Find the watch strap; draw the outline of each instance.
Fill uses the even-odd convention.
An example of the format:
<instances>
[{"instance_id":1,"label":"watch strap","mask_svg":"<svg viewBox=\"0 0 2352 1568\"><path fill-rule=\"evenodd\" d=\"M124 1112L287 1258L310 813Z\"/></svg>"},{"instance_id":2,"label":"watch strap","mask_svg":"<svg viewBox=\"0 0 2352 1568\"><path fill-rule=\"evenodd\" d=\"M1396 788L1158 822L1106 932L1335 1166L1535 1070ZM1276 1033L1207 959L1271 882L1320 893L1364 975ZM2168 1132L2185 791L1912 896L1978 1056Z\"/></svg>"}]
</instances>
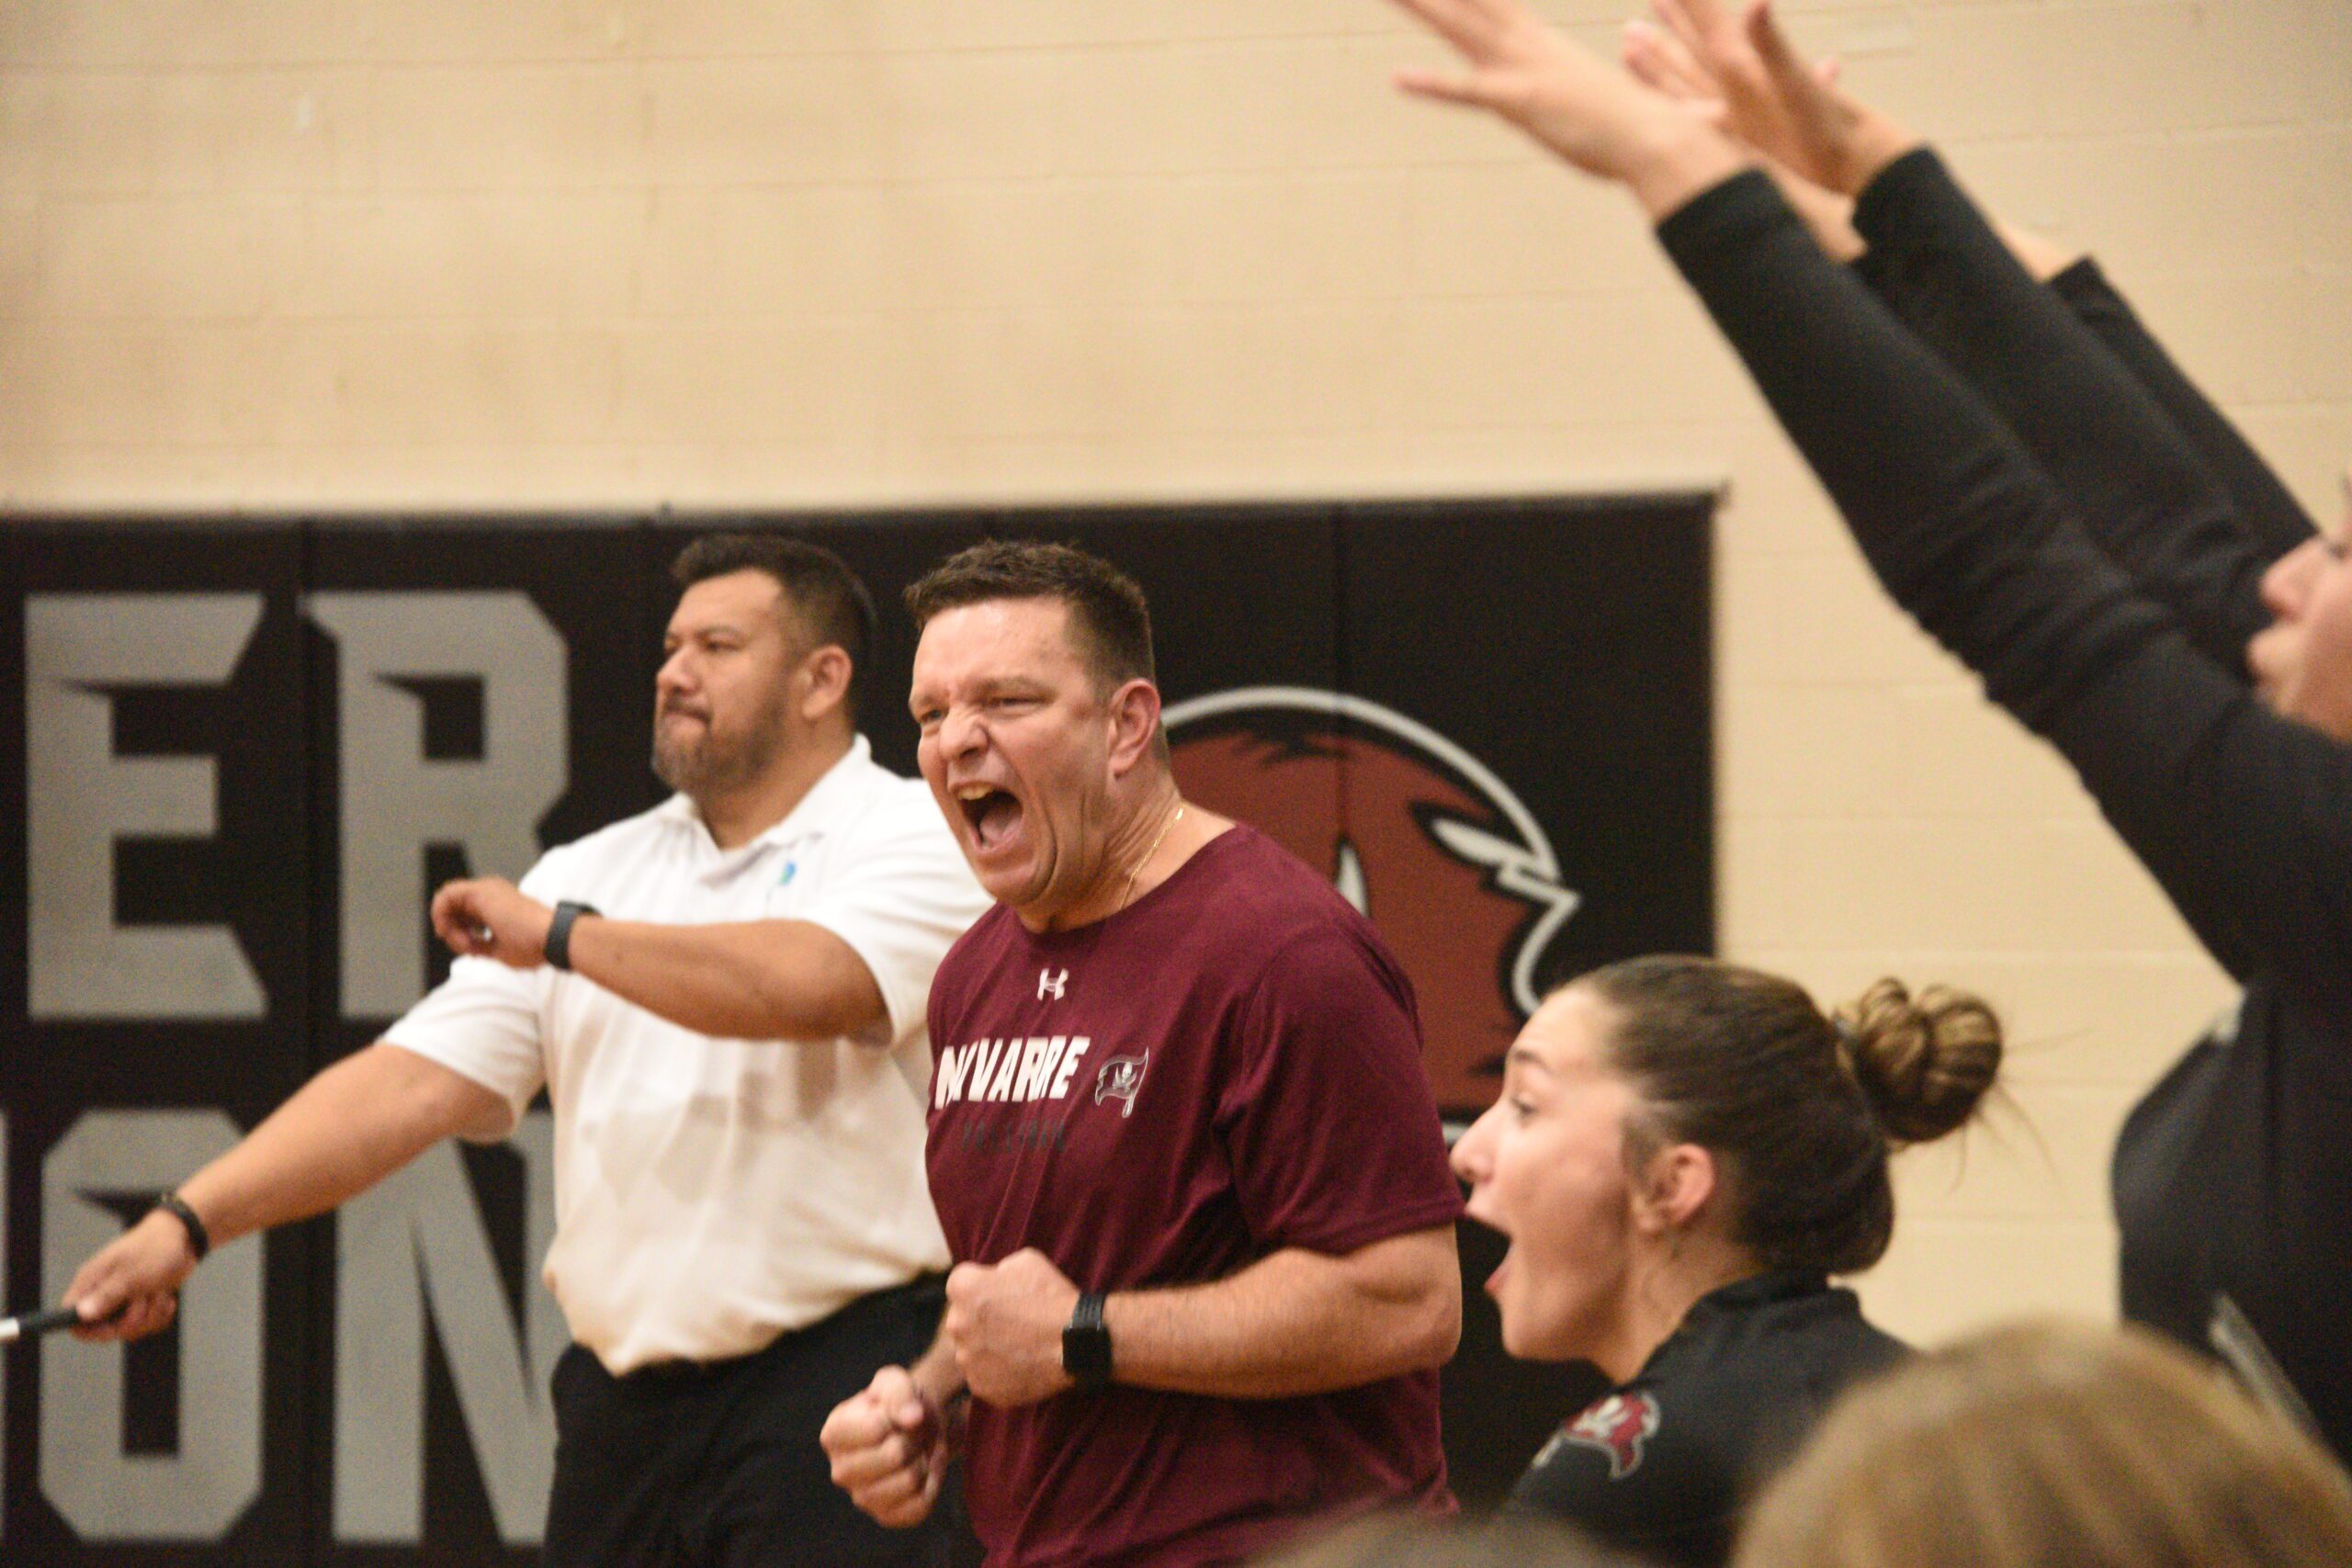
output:
<instances>
[{"instance_id":1,"label":"watch strap","mask_svg":"<svg viewBox=\"0 0 2352 1568\"><path fill-rule=\"evenodd\" d=\"M205 1224L191 1206L175 1191L166 1190L156 1197L153 1208L169 1213L186 1228L193 1257L200 1262L210 1250L210 1239Z\"/></svg>"},{"instance_id":2,"label":"watch strap","mask_svg":"<svg viewBox=\"0 0 2352 1568\"><path fill-rule=\"evenodd\" d=\"M1080 1292L1069 1321L1063 1332L1063 1368L1080 1387L1101 1387L1112 1382L1112 1343L1104 1314L1105 1294L1094 1292Z\"/></svg>"},{"instance_id":3,"label":"watch strap","mask_svg":"<svg viewBox=\"0 0 2352 1568\"><path fill-rule=\"evenodd\" d=\"M573 925L582 915L596 915L600 912L589 904L564 899L556 903L549 928L543 943L543 953L547 964L557 970L569 972L571 968L569 943Z\"/></svg>"}]
</instances>

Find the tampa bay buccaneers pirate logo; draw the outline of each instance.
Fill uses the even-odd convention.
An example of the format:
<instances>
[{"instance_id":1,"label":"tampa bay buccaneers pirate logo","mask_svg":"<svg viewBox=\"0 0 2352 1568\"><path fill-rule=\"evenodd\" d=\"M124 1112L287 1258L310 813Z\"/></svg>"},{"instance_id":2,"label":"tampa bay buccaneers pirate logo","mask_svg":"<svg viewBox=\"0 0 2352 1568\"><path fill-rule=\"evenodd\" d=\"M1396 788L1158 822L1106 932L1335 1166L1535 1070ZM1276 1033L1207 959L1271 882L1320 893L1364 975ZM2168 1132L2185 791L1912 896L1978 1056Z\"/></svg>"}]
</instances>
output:
<instances>
[{"instance_id":1,"label":"tampa bay buccaneers pirate logo","mask_svg":"<svg viewBox=\"0 0 2352 1568\"><path fill-rule=\"evenodd\" d=\"M1147 1051L1138 1055L1115 1056L1105 1060L1100 1066L1092 1097L1094 1103L1101 1104L1106 1098L1122 1100L1121 1116L1132 1117L1136 1098L1148 1066L1150 1053Z\"/></svg>"},{"instance_id":2,"label":"tampa bay buccaneers pirate logo","mask_svg":"<svg viewBox=\"0 0 2352 1568\"><path fill-rule=\"evenodd\" d=\"M1540 1002L1539 967L1549 944L1577 908L1549 840L1525 805L1477 758L1427 726L1363 698L1310 688L1261 685L1216 693L1171 705L1165 712L1178 780L1188 799L1254 825L1321 872L1381 929L1412 981L1420 1005L1432 1084L1442 1108L1480 1111L1493 1099L1498 1065L1524 1019Z\"/></svg>"},{"instance_id":3,"label":"tampa bay buccaneers pirate logo","mask_svg":"<svg viewBox=\"0 0 2352 1568\"><path fill-rule=\"evenodd\" d=\"M1611 1480L1623 1480L1641 1465L1646 1441L1657 1434L1661 1425L1661 1411L1654 1396L1639 1391L1608 1395L1591 1404L1562 1427L1534 1462L1539 1468L1565 1443L1595 1450L1608 1457Z\"/></svg>"}]
</instances>

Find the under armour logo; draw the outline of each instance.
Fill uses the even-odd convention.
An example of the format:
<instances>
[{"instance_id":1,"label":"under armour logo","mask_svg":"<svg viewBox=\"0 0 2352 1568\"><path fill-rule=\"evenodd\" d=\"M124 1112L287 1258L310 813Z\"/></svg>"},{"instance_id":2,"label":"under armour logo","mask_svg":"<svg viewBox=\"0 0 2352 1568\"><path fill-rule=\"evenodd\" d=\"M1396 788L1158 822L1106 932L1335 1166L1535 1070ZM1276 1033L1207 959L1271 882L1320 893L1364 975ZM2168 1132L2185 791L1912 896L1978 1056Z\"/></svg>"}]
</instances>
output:
<instances>
[{"instance_id":1,"label":"under armour logo","mask_svg":"<svg viewBox=\"0 0 2352 1568\"><path fill-rule=\"evenodd\" d=\"M1069 976L1069 971L1066 967L1057 974L1049 968L1041 970L1038 985L1037 996L1039 999L1050 998L1058 1000L1063 998Z\"/></svg>"}]
</instances>

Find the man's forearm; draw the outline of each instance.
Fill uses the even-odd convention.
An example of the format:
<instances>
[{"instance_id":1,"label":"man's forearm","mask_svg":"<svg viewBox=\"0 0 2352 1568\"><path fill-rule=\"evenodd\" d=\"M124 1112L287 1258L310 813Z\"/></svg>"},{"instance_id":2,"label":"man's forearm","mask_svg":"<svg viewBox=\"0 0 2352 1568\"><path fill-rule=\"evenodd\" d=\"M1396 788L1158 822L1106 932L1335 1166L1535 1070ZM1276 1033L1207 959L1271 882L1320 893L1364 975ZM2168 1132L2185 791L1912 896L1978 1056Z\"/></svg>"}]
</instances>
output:
<instances>
[{"instance_id":1,"label":"man's forearm","mask_svg":"<svg viewBox=\"0 0 2352 1568\"><path fill-rule=\"evenodd\" d=\"M1285 1248L1224 1280L1196 1286L1112 1293L1104 1315L1113 1340L1114 1381L1137 1386L1227 1398L1278 1398L1352 1387L1442 1364L1452 1356L1460 1334L1461 1290L1454 1231L1451 1224L1380 1241L1342 1258Z\"/></svg>"},{"instance_id":2,"label":"man's forearm","mask_svg":"<svg viewBox=\"0 0 2352 1568\"><path fill-rule=\"evenodd\" d=\"M243 1235L324 1213L383 1179L435 1141L504 1112L499 1096L445 1067L394 1045L379 1043L322 1070L240 1143L178 1187L179 1195L199 1214L215 1247Z\"/></svg>"},{"instance_id":3,"label":"man's forearm","mask_svg":"<svg viewBox=\"0 0 2352 1568\"><path fill-rule=\"evenodd\" d=\"M842 939L823 928L805 921L778 920L705 925L676 925L582 917L570 933L570 960L573 971L656 1015L695 1032L721 1038L819 1040L860 1033L887 1017L883 998L865 963Z\"/></svg>"}]
</instances>

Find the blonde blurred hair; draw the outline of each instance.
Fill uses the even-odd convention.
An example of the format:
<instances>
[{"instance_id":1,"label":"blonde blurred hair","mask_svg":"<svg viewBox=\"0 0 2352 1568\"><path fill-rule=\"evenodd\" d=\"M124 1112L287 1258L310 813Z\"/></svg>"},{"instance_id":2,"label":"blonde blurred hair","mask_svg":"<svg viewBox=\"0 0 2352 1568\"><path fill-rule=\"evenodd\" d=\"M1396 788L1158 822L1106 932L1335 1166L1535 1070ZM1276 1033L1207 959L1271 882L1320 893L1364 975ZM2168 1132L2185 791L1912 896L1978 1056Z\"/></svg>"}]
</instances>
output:
<instances>
[{"instance_id":1,"label":"blonde blurred hair","mask_svg":"<svg viewBox=\"0 0 2352 1568\"><path fill-rule=\"evenodd\" d=\"M1633 1561L1605 1550L1566 1527L1537 1518L1510 1516L1476 1525L1458 1519L1436 1520L1411 1515L1386 1514L1355 1522L1256 1561L1256 1568L1638 1568Z\"/></svg>"},{"instance_id":2,"label":"blonde blurred hair","mask_svg":"<svg viewBox=\"0 0 2352 1568\"><path fill-rule=\"evenodd\" d=\"M2340 1568L2352 1562L2352 1483L2316 1443L2225 1382L2219 1371L2145 1331L2041 1323L1998 1329L1928 1356L1867 1385L1836 1408L1799 1459L1758 1502L1735 1560L1736 1568Z\"/></svg>"}]
</instances>

